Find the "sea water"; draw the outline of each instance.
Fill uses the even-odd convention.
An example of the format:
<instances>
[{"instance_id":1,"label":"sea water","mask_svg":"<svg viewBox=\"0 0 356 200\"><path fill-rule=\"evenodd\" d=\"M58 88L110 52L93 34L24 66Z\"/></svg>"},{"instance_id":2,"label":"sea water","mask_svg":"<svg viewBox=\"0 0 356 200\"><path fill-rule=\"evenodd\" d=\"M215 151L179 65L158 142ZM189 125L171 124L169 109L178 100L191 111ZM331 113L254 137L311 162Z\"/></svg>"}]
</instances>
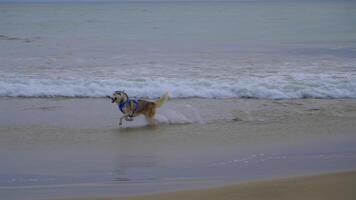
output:
<instances>
[{"instance_id":1,"label":"sea water","mask_svg":"<svg viewBox=\"0 0 356 200\"><path fill-rule=\"evenodd\" d=\"M51 97L61 96L68 97L100 97L111 94L114 90L126 90L130 96L144 96L156 98L168 90L173 98L197 97L210 98L267 98L271 99L290 98L356 98L356 1L332 1L324 0L303 1L275 0L267 1L252 1L212 2L138 2L74 3L0 3L0 96Z\"/></svg>"},{"instance_id":2,"label":"sea water","mask_svg":"<svg viewBox=\"0 0 356 200\"><path fill-rule=\"evenodd\" d=\"M354 99L328 99L333 98L356 98L356 1L323 0L299 1L286 0L215 2L161 2L23 3L0 3L0 197L7 199L43 199L79 196L106 196L127 195L222 185L239 182L275 178L280 176L303 175L332 171L353 169L356 164L355 132L353 128L356 107ZM139 117L132 122L124 122L123 128L118 128L119 111L109 100L100 98L57 98L62 97L102 97L116 90L125 90L131 96L156 98L168 90L174 99L158 110L156 117L159 127L145 128L144 118ZM311 99L303 100L290 98L326 98L319 100ZM46 97L42 98L10 98L6 97ZM263 98L245 100L239 98Z\"/></svg>"}]
</instances>

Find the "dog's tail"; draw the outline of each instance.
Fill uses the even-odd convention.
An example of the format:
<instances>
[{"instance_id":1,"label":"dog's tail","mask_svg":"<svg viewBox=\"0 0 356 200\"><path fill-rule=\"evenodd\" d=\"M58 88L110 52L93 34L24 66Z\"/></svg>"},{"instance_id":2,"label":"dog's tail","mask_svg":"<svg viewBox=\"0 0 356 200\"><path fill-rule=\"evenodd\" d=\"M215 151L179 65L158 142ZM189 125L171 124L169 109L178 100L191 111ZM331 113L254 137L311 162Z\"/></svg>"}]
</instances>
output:
<instances>
[{"instance_id":1,"label":"dog's tail","mask_svg":"<svg viewBox=\"0 0 356 200\"><path fill-rule=\"evenodd\" d=\"M169 93L167 92L162 96L156 101L155 100L156 108L162 107L161 106L168 100L169 96Z\"/></svg>"}]
</instances>

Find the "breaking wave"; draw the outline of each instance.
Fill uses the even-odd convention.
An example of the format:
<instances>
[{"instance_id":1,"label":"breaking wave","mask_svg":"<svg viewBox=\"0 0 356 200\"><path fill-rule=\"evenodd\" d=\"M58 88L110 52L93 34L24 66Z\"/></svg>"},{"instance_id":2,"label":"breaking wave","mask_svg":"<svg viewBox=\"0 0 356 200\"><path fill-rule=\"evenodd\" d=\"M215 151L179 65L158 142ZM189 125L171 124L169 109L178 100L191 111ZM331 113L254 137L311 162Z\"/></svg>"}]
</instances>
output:
<instances>
[{"instance_id":1,"label":"breaking wave","mask_svg":"<svg viewBox=\"0 0 356 200\"><path fill-rule=\"evenodd\" d=\"M101 97L112 94L114 90L124 90L128 92L130 96L136 96L154 98L160 96L163 92L169 91L172 98L187 98L191 97L210 98L253 98L276 99L303 98L356 98L356 76L348 74L334 75L336 74L308 74L296 73L294 74L284 74L244 76L233 79L185 79L187 80L180 79L158 78L159 79L141 78L124 80L104 79L100 80L92 78L77 78L67 79L59 78L55 79L32 77L20 77L16 76L8 77L0 77L0 96L5 97Z\"/></svg>"}]
</instances>

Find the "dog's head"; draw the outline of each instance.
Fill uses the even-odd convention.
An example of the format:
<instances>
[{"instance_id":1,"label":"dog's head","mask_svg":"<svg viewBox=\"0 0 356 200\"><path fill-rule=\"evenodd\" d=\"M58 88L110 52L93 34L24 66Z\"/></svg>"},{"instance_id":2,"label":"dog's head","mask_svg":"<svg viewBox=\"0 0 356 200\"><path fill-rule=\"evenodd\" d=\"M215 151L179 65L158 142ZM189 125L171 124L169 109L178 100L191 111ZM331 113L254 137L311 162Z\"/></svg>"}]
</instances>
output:
<instances>
[{"instance_id":1,"label":"dog's head","mask_svg":"<svg viewBox=\"0 0 356 200\"><path fill-rule=\"evenodd\" d=\"M112 103L116 102L117 103L119 104L127 100L128 99L128 95L123 91L115 91L112 96L111 99L112 99Z\"/></svg>"}]
</instances>

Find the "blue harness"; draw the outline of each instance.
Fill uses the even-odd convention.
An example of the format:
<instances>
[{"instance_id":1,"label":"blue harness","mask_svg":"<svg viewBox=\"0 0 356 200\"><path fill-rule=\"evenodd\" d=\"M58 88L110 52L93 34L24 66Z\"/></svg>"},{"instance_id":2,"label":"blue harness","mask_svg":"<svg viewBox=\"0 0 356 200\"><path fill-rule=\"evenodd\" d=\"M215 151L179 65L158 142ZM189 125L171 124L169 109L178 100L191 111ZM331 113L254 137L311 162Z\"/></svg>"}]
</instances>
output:
<instances>
[{"instance_id":1,"label":"blue harness","mask_svg":"<svg viewBox=\"0 0 356 200\"><path fill-rule=\"evenodd\" d=\"M131 118L136 111L138 107L138 101L134 100L132 100L128 99L128 100L120 104L118 104L118 107L120 111L124 114L126 114L124 110L123 110L126 105L129 104L129 106L135 105L134 106L133 112L130 115Z\"/></svg>"}]
</instances>

